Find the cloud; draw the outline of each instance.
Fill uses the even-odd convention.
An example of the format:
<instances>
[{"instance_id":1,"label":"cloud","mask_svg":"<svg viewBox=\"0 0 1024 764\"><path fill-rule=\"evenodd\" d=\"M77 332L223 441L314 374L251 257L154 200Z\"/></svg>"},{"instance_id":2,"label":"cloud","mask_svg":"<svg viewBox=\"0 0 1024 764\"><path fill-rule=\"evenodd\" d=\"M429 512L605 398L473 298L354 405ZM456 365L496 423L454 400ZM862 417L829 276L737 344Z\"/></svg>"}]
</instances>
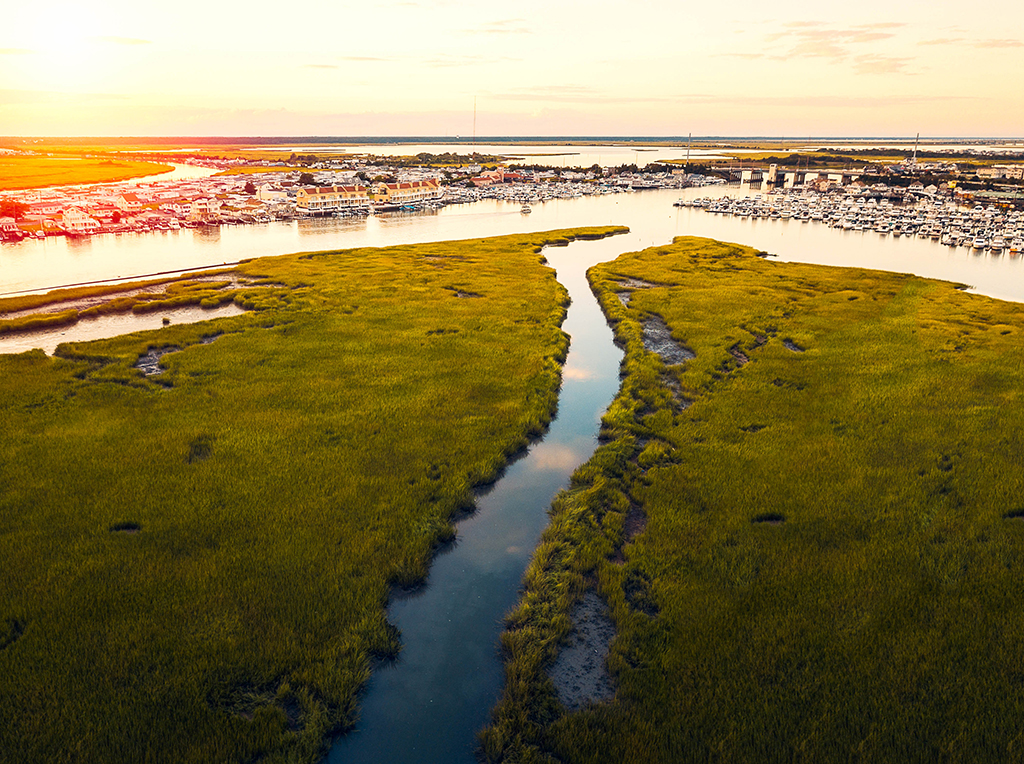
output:
<instances>
[{"instance_id":1,"label":"cloud","mask_svg":"<svg viewBox=\"0 0 1024 764\"><path fill-rule=\"evenodd\" d=\"M787 25L787 30L768 35L766 39L772 42L795 38L795 47L808 46L813 50L821 46L841 46L866 43L889 39L895 36L894 32L880 30L892 29L901 25L863 25L842 29L826 27L816 23L802 26Z\"/></svg>"},{"instance_id":2,"label":"cloud","mask_svg":"<svg viewBox=\"0 0 1024 764\"><path fill-rule=\"evenodd\" d=\"M853 62L854 68L858 73L873 74L883 74L908 73L905 68L914 60L909 58L892 57L880 55L862 55L856 57Z\"/></svg>"},{"instance_id":3,"label":"cloud","mask_svg":"<svg viewBox=\"0 0 1024 764\"><path fill-rule=\"evenodd\" d=\"M528 34L531 32L524 19L508 19L486 23L475 28L462 30L464 34L505 35L511 35Z\"/></svg>"},{"instance_id":4,"label":"cloud","mask_svg":"<svg viewBox=\"0 0 1024 764\"><path fill-rule=\"evenodd\" d=\"M692 105L736 106L755 107L798 107L810 109L857 109L872 108L877 109L898 108L910 105L923 106L938 104L948 105L953 102L969 102L983 100L979 97L971 96L928 96L924 95L864 96L839 96L835 95L815 96L802 95L798 96L778 96L695 94L674 96L673 101Z\"/></svg>"},{"instance_id":5,"label":"cloud","mask_svg":"<svg viewBox=\"0 0 1024 764\"><path fill-rule=\"evenodd\" d=\"M442 55L433 58L423 59L420 63L425 66L436 68L446 68L470 66L477 66L485 64L516 62L521 62L522 58L506 57L491 57L479 55L453 56Z\"/></svg>"},{"instance_id":6,"label":"cloud","mask_svg":"<svg viewBox=\"0 0 1024 764\"><path fill-rule=\"evenodd\" d=\"M489 98L502 101L547 102L565 104L598 104L606 106L618 104L653 103L672 102L672 98L666 96L640 97L620 97L588 87L572 85L552 85L513 90L508 92L489 94Z\"/></svg>"},{"instance_id":7,"label":"cloud","mask_svg":"<svg viewBox=\"0 0 1024 764\"><path fill-rule=\"evenodd\" d=\"M896 37L896 31L908 26L901 22L879 22L843 27L837 27L817 21L801 21L784 24L781 30L766 35L767 49L761 52L719 54L723 56L753 60L783 61L802 58L821 59L834 64L848 64L857 74L881 74L906 73L914 59L910 57L897 57L876 53L863 53L864 47Z\"/></svg>"},{"instance_id":8,"label":"cloud","mask_svg":"<svg viewBox=\"0 0 1024 764\"><path fill-rule=\"evenodd\" d=\"M1024 47L1024 41L1017 39L989 39L987 40L978 40L973 43L975 47L982 48L1015 48Z\"/></svg>"},{"instance_id":9,"label":"cloud","mask_svg":"<svg viewBox=\"0 0 1024 764\"><path fill-rule=\"evenodd\" d=\"M91 103L97 101L103 101L126 100L127 96L114 94L92 93L66 93L57 91L23 90L6 89L0 91L0 107L6 106L32 104L69 103L75 104L82 103Z\"/></svg>"},{"instance_id":10,"label":"cloud","mask_svg":"<svg viewBox=\"0 0 1024 764\"><path fill-rule=\"evenodd\" d=\"M1024 40L1010 38L992 39L969 39L961 37L953 38L939 38L921 41L917 44L924 46L941 45L951 45L966 46L981 49L1008 49L1024 47Z\"/></svg>"},{"instance_id":11,"label":"cloud","mask_svg":"<svg viewBox=\"0 0 1024 764\"><path fill-rule=\"evenodd\" d=\"M110 44L126 46L152 45L152 41L144 39L138 38L115 36L96 36L89 38L93 41Z\"/></svg>"},{"instance_id":12,"label":"cloud","mask_svg":"<svg viewBox=\"0 0 1024 764\"><path fill-rule=\"evenodd\" d=\"M0 55L21 55L30 54L35 52L29 49L17 48L0 48Z\"/></svg>"},{"instance_id":13,"label":"cloud","mask_svg":"<svg viewBox=\"0 0 1024 764\"><path fill-rule=\"evenodd\" d=\"M338 65L324 64L303 64L302 68L314 69L335 70L339 69Z\"/></svg>"},{"instance_id":14,"label":"cloud","mask_svg":"<svg viewBox=\"0 0 1024 764\"><path fill-rule=\"evenodd\" d=\"M394 58L366 56L343 56L338 58L338 60L350 62L387 62L394 61Z\"/></svg>"}]
</instances>

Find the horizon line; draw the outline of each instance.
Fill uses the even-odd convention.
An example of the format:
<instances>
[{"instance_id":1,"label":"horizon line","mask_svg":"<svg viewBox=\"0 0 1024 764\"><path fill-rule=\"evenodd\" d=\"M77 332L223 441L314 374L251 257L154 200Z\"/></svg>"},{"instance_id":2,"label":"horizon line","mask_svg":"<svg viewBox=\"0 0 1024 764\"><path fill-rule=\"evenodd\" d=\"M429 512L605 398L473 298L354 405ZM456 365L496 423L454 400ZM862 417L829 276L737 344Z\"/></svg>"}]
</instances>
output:
<instances>
[{"instance_id":1,"label":"horizon line","mask_svg":"<svg viewBox=\"0 0 1024 764\"><path fill-rule=\"evenodd\" d=\"M322 135L285 135L263 136L228 135L187 135L179 136L162 134L158 135L111 136L26 135L22 136L0 136L0 143L47 140L128 142L137 141L212 143L230 142L265 143L442 143L479 144L490 143L582 141L651 142L662 142L762 140L790 143L800 143L824 141L843 141L858 142L883 140L912 143L916 140L962 143L979 142L1024 142L1024 136L955 136L941 135L916 137L907 135L822 135L800 136L760 135L704 135L698 136L676 135L526 135L520 136L502 135L478 136L372 135L336 136Z\"/></svg>"}]
</instances>

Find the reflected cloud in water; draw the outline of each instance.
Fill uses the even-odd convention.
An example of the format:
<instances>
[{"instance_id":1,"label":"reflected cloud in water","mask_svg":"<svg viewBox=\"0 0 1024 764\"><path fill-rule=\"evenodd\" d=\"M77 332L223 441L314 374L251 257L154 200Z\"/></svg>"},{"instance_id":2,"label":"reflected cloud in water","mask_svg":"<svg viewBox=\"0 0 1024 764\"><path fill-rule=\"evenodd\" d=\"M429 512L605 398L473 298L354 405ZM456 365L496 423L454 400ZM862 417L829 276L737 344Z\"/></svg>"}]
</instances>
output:
<instances>
[{"instance_id":1,"label":"reflected cloud in water","mask_svg":"<svg viewBox=\"0 0 1024 764\"><path fill-rule=\"evenodd\" d=\"M532 472L549 471L569 471L573 470L588 457L592 447L588 444L581 444L579 448L575 448L563 443L556 443L550 444L542 442L531 449L529 467Z\"/></svg>"},{"instance_id":2,"label":"reflected cloud in water","mask_svg":"<svg viewBox=\"0 0 1024 764\"><path fill-rule=\"evenodd\" d=\"M575 366L571 364L563 368L562 375L563 379L580 380L587 380L596 377L592 369Z\"/></svg>"}]
</instances>

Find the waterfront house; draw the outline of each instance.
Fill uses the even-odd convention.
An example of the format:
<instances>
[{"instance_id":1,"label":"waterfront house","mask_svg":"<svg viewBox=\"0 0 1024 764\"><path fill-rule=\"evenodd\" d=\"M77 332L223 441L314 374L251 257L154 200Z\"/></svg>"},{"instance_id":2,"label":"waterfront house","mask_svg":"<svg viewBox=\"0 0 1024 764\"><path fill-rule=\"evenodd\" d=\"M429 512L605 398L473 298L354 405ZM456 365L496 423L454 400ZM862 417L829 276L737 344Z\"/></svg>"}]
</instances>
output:
<instances>
[{"instance_id":1,"label":"waterfront house","mask_svg":"<svg viewBox=\"0 0 1024 764\"><path fill-rule=\"evenodd\" d=\"M371 193L374 203L381 205L399 205L410 204L440 198L442 194L438 179L433 179L396 183L377 183L372 188Z\"/></svg>"},{"instance_id":2,"label":"waterfront house","mask_svg":"<svg viewBox=\"0 0 1024 764\"><path fill-rule=\"evenodd\" d=\"M344 186L306 187L299 189L296 196L296 203L297 209L312 214L326 214L340 210L368 206L370 202L370 196L366 186L358 185L348 185Z\"/></svg>"},{"instance_id":3,"label":"waterfront house","mask_svg":"<svg viewBox=\"0 0 1024 764\"><path fill-rule=\"evenodd\" d=\"M0 240L19 240L24 236L24 232L20 228L14 218L10 217L0 217Z\"/></svg>"},{"instance_id":4,"label":"waterfront house","mask_svg":"<svg viewBox=\"0 0 1024 764\"><path fill-rule=\"evenodd\" d=\"M208 221L216 218L219 212L221 205L220 200L210 197L201 197L191 201L187 217L191 221Z\"/></svg>"},{"instance_id":5,"label":"waterfront house","mask_svg":"<svg viewBox=\"0 0 1024 764\"><path fill-rule=\"evenodd\" d=\"M62 227L67 233L74 234L81 234L93 232L100 228L100 223L86 213L80 207L72 206L64 210L62 216Z\"/></svg>"}]
</instances>

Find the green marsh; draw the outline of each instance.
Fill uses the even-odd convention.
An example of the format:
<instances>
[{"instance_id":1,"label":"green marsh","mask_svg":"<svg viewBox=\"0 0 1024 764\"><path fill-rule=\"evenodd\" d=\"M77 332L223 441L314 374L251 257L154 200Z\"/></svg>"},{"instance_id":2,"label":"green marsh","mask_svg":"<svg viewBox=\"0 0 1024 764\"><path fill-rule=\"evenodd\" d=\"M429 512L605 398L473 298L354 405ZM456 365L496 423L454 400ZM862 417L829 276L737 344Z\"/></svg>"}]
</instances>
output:
<instances>
[{"instance_id":1,"label":"green marsh","mask_svg":"<svg viewBox=\"0 0 1024 764\"><path fill-rule=\"evenodd\" d=\"M591 268L590 278L626 352L622 390L603 420L604 444L555 502L549 528L527 573L522 603L508 618L506 691L482 740L489 760L527 762L933 762L1020 761L1024 742L1024 475L1020 461L1024 415L1024 307L966 293L954 285L906 275L773 262L744 247L691 237ZM547 670L570 629L572 605L593 588L607 601L617 632L607 662L618 689L614 700L570 715L560 706ZM660 318L693 358L669 365L643 345L645 330Z\"/></svg>"},{"instance_id":2,"label":"green marsh","mask_svg":"<svg viewBox=\"0 0 1024 764\"><path fill-rule=\"evenodd\" d=\"M251 310L244 316L59 347L55 358L38 351L0 358L0 762L181 762L316 761L329 733L345 729L357 719L357 694L376 658L396 655L400 644L383 610L391 589L422 582L432 550L455 535L452 520L472 507L472 488L493 479L507 459L543 430L554 411L567 338L560 329L567 296L538 253L543 245L619 232L607 227L392 248L303 254L247 261L233 271L251 286L181 284L159 298L178 303L229 298ZM149 350L181 348L160 358L164 373L147 379L133 364Z\"/></svg>"}]
</instances>

